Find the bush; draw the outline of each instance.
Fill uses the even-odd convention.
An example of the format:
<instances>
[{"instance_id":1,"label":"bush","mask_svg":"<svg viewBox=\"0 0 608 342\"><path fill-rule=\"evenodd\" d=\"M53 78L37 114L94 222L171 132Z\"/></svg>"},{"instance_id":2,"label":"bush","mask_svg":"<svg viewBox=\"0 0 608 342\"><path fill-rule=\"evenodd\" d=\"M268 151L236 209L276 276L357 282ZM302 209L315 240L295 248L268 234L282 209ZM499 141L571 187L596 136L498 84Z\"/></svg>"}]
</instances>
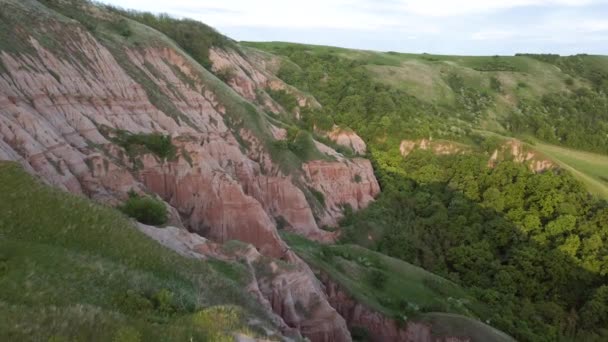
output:
<instances>
[{"instance_id":1,"label":"bush","mask_svg":"<svg viewBox=\"0 0 608 342\"><path fill-rule=\"evenodd\" d=\"M150 312L154 309L153 303L145 296L135 291L130 289L123 293L114 297L114 303L120 310L122 312L129 315L138 315Z\"/></svg>"},{"instance_id":2,"label":"bush","mask_svg":"<svg viewBox=\"0 0 608 342\"><path fill-rule=\"evenodd\" d=\"M126 38L130 37L132 34L128 21L125 19L120 19L112 23L112 27L117 33Z\"/></svg>"},{"instance_id":3,"label":"bush","mask_svg":"<svg viewBox=\"0 0 608 342\"><path fill-rule=\"evenodd\" d=\"M129 199L123 205L118 208L124 213L142 223L150 225L162 225L166 223L168 219L165 205L162 202L150 197L142 197L133 193L129 193Z\"/></svg>"},{"instance_id":4,"label":"bush","mask_svg":"<svg viewBox=\"0 0 608 342\"><path fill-rule=\"evenodd\" d=\"M176 148L172 143L170 135L165 136L159 133L145 134L141 133L137 134L133 134L125 131L118 131L115 139L115 142L126 150L130 157L142 151L146 152L150 152L156 155L163 160L172 159L176 158Z\"/></svg>"},{"instance_id":5,"label":"bush","mask_svg":"<svg viewBox=\"0 0 608 342\"><path fill-rule=\"evenodd\" d=\"M291 112L298 106L298 102L296 97L292 94L283 89L275 90L268 88L266 91L270 97L282 106L286 111Z\"/></svg>"},{"instance_id":6,"label":"bush","mask_svg":"<svg viewBox=\"0 0 608 342\"><path fill-rule=\"evenodd\" d=\"M214 74L221 80L225 83L227 83L235 77L236 73L236 71L234 67L224 67L215 71Z\"/></svg>"},{"instance_id":7,"label":"bush","mask_svg":"<svg viewBox=\"0 0 608 342\"><path fill-rule=\"evenodd\" d=\"M369 280L372 286L378 290L382 290L384 287L386 283L386 281L388 277L381 271L377 269L373 269L370 273L369 276Z\"/></svg>"},{"instance_id":8,"label":"bush","mask_svg":"<svg viewBox=\"0 0 608 342\"><path fill-rule=\"evenodd\" d=\"M310 191L320 204L324 207L325 207L325 197L323 193L313 188L308 187Z\"/></svg>"},{"instance_id":9,"label":"bush","mask_svg":"<svg viewBox=\"0 0 608 342\"><path fill-rule=\"evenodd\" d=\"M275 218L277 229L278 230L282 230L290 226L289 222L282 216L280 215L276 217Z\"/></svg>"},{"instance_id":10,"label":"bush","mask_svg":"<svg viewBox=\"0 0 608 342\"><path fill-rule=\"evenodd\" d=\"M365 342L370 340L370 336L368 330L365 328L356 326L351 328L351 333L353 341Z\"/></svg>"}]
</instances>

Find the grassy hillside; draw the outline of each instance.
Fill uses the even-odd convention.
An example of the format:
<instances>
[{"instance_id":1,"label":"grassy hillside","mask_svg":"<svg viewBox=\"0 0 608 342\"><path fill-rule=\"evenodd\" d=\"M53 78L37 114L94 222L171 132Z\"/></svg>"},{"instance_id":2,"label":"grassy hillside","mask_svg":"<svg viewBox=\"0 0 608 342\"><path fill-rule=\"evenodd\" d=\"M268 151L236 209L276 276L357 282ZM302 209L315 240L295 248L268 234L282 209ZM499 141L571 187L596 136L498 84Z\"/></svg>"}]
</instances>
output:
<instances>
[{"instance_id":1,"label":"grassy hillside","mask_svg":"<svg viewBox=\"0 0 608 342\"><path fill-rule=\"evenodd\" d=\"M581 151L538 142L532 147L545 154L555 161L562 167L572 173L573 176L577 178L586 185L590 192L603 198L608 200L608 156L604 155Z\"/></svg>"},{"instance_id":2,"label":"grassy hillside","mask_svg":"<svg viewBox=\"0 0 608 342\"><path fill-rule=\"evenodd\" d=\"M283 236L293 250L315 269L321 271L344 287L358 301L372 309L399 320L416 320L434 322L441 326L435 332L447 335L472 336L474 341L512 341L510 337L477 320L489 316L489 307L482 304L456 284L413 265L355 245L345 245L323 246L292 234L284 234Z\"/></svg>"},{"instance_id":3,"label":"grassy hillside","mask_svg":"<svg viewBox=\"0 0 608 342\"><path fill-rule=\"evenodd\" d=\"M290 49L304 51L317 55L330 54L359 62L368 69L375 80L398 88L426 102L439 103L448 103L454 99L445 76L451 73L460 73L468 86L497 93L506 101L503 105L513 105L506 99L510 96L523 96L536 97L551 92L569 90L565 82L570 76L564 73L558 68L526 56L458 56L369 51L344 49L332 47L309 45L299 45L279 42L265 43L254 43L248 42L244 44L281 54ZM497 78L503 84L499 92L491 87L491 78ZM525 92L521 91L522 83L525 83Z\"/></svg>"},{"instance_id":4,"label":"grassy hillside","mask_svg":"<svg viewBox=\"0 0 608 342\"><path fill-rule=\"evenodd\" d=\"M608 156L601 154L582 151L550 144L541 142L537 139L525 137L526 142L525 147L531 150L540 152L542 156L554 162L560 167L567 171L575 178L581 182L590 193L604 200L608 200ZM487 131L477 131L482 135L488 137L495 137L500 140L510 139L507 136Z\"/></svg>"},{"instance_id":5,"label":"grassy hillside","mask_svg":"<svg viewBox=\"0 0 608 342\"><path fill-rule=\"evenodd\" d=\"M203 262L184 258L166 249L137 231L129 220L116 210L94 204L88 200L53 189L26 174L17 164L0 162L0 290L0 340L9 341L45 340L62 341L79 341L218 340L232 340L232 333L239 332L255 336L255 332L245 323L248 318L257 317L264 321L264 314L258 311L253 301L242 292L244 272L240 266L218 262Z\"/></svg>"}]
</instances>

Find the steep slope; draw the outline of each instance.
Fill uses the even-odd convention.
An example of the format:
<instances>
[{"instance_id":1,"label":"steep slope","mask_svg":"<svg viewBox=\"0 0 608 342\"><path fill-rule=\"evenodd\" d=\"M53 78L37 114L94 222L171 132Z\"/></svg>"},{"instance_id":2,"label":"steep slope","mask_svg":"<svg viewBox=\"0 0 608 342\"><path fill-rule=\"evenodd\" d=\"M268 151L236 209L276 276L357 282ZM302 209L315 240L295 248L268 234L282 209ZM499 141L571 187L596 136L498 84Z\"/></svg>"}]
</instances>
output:
<instances>
[{"instance_id":1,"label":"steep slope","mask_svg":"<svg viewBox=\"0 0 608 342\"><path fill-rule=\"evenodd\" d=\"M232 340L234 334L256 338L276 338L280 336L279 328L252 298L243 293L242 289L246 284L245 270L241 265L213 260L191 261L159 246L135 229L134 225L117 211L49 187L25 172L16 163L0 162L0 210L3 214L0 220L0 337L3 341L77 340L103 341L114 340L146 341L151 340Z\"/></svg>"},{"instance_id":2,"label":"steep slope","mask_svg":"<svg viewBox=\"0 0 608 342\"><path fill-rule=\"evenodd\" d=\"M346 320L355 338L366 339L373 341L429 341L433 340L468 341L513 341L509 336L481 322L480 319L487 316L489 307L475 300L469 293L452 282L405 262L353 245L323 246L294 235L285 234L285 239L298 255L308 262L325 284L330 302ZM450 317L459 323L449 323Z\"/></svg>"},{"instance_id":3,"label":"steep slope","mask_svg":"<svg viewBox=\"0 0 608 342\"><path fill-rule=\"evenodd\" d=\"M54 186L111 205L125 201L128 192L156 194L170 205L173 225L180 225L220 243L235 239L252 244L265 256L284 260L303 269L301 277L325 308L322 317L300 316L287 322L314 340L346 340L350 337L343 320L327 302L314 277L297 257L290 252L277 233L277 225L319 241L334 241L335 234L319 229L319 224L335 223L342 214L339 205L348 202L355 208L365 207L378 193L379 187L369 162L362 159L348 159L304 134L304 149L297 154L277 143L281 137L281 121L269 117L263 110L284 111L264 92L270 81L240 54L236 45L212 49L209 54L215 65L242 71L227 81L233 90L204 68L161 33L109 10L76 0L21 1L1 0L2 26L0 56L0 157L16 161ZM164 156L145 146L126 146L122 137L135 134L142 136L168 135L176 154ZM292 300L279 282L268 285L274 299L299 303L300 299ZM337 198L328 192L327 179L343 190ZM278 314L284 314L282 307L273 307ZM313 324L322 318L326 325ZM302 156L314 156L323 162Z\"/></svg>"}]
</instances>

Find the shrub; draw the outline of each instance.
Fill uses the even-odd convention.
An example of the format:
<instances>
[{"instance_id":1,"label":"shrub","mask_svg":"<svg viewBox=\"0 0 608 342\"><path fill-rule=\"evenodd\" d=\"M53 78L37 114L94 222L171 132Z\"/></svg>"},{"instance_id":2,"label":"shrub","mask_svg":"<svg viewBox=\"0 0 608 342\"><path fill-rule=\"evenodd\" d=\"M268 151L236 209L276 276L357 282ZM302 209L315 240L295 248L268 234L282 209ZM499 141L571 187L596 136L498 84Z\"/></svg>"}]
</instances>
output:
<instances>
[{"instance_id":1,"label":"shrub","mask_svg":"<svg viewBox=\"0 0 608 342\"><path fill-rule=\"evenodd\" d=\"M313 188L308 187L310 191L320 204L322 204L323 207L325 207L325 197L323 193Z\"/></svg>"},{"instance_id":2,"label":"shrub","mask_svg":"<svg viewBox=\"0 0 608 342\"><path fill-rule=\"evenodd\" d=\"M166 289L162 289L156 293L152 298L155 305L157 311L164 315L170 315L175 313L176 309L173 304L173 300L174 294L170 291Z\"/></svg>"},{"instance_id":3,"label":"shrub","mask_svg":"<svg viewBox=\"0 0 608 342\"><path fill-rule=\"evenodd\" d=\"M120 19L112 23L112 27L117 33L126 38L130 37L132 34L132 32L128 22L126 19Z\"/></svg>"},{"instance_id":4,"label":"shrub","mask_svg":"<svg viewBox=\"0 0 608 342\"><path fill-rule=\"evenodd\" d=\"M356 326L351 328L351 334L353 341L363 342L368 341L370 340L370 336L368 330L365 328Z\"/></svg>"},{"instance_id":5,"label":"shrub","mask_svg":"<svg viewBox=\"0 0 608 342\"><path fill-rule=\"evenodd\" d=\"M126 150L129 156L133 156L139 152L149 152L153 153L164 160L169 159L174 159L176 156L176 148L172 143L170 135L165 136L159 133L145 134L141 133L137 134L133 134L125 131L118 131L115 139L115 142Z\"/></svg>"},{"instance_id":6,"label":"shrub","mask_svg":"<svg viewBox=\"0 0 608 342\"><path fill-rule=\"evenodd\" d=\"M289 226L289 222L282 216L280 215L276 217L275 218L277 229L278 230L282 230Z\"/></svg>"},{"instance_id":7,"label":"shrub","mask_svg":"<svg viewBox=\"0 0 608 342\"><path fill-rule=\"evenodd\" d=\"M143 295L131 289L119 295L114 298L114 303L120 310L122 312L129 315L136 315L141 314L152 311L154 307L153 303L147 298Z\"/></svg>"},{"instance_id":8,"label":"shrub","mask_svg":"<svg viewBox=\"0 0 608 342\"><path fill-rule=\"evenodd\" d=\"M236 72L234 68L229 66L230 67L225 67L215 71L214 74L221 80L225 83L227 83L233 78L234 78Z\"/></svg>"},{"instance_id":9,"label":"shrub","mask_svg":"<svg viewBox=\"0 0 608 342\"><path fill-rule=\"evenodd\" d=\"M384 272L381 271L377 269L373 269L370 273L369 276L369 280L371 285L375 288L379 290L383 289L386 283L387 277Z\"/></svg>"},{"instance_id":10,"label":"shrub","mask_svg":"<svg viewBox=\"0 0 608 342\"><path fill-rule=\"evenodd\" d=\"M270 97L282 106L286 111L291 112L298 106L297 98L292 94L282 89L274 90L269 88L266 90Z\"/></svg>"},{"instance_id":11,"label":"shrub","mask_svg":"<svg viewBox=\"0 0 608 342\"><path fill-rule=\"evenodd\" d=\"M309 132L302 130L298 130L292 141L291 135L288 130L288 147L291 152L297 156L300 160L304 161L318 159L323 159L327 156L318 151L312 136Z\"/></svg>"},{"instance_id":12,"label":"shrub","mask_svg":"<svg viewBox=\"0 0 608 342\"><path fill-rule=\"evenodd\" d=\"M124 213L142 223L150 225L162 225L166 223L168 219L165 205L160 201L150 197L142 197L134 193L129 193L129 199L123 205L118 208Z\"/></svg>"}]
</instances>

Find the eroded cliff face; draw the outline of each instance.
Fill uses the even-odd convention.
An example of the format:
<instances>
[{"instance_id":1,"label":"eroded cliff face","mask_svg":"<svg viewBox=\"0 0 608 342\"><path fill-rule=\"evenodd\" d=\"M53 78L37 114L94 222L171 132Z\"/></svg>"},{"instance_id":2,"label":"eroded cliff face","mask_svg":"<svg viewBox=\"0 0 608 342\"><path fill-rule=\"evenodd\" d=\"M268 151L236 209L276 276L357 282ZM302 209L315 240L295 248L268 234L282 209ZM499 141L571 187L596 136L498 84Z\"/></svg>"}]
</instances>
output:
<instances>
[{"instance_id":1,"label":"eroded cliff face","mask_svg":"<svg viewBox=\"0 0 608 342\"><path fill-rule=\"evenodd\" d=\"M306 180L313 188L322 193L324 197L325 209L320 219L321 224L331 226L337 225L338 220L343 216L344 206L348 205L354 210L358 210L364 208L379 194L380 190L379 185L373 173L370 161L366 159L358 158L350 160L343 160L338 162L318 161L313 161L303 164Z\"/></svg>"},{"instance_id":2,"label":"eroded cliff face","mask_svg":"<svg viewBox=\"0 0 608 342\"><path fill-rule=\"evenodd\" d=\"M334 126L331 132L328 133L328 137L333 141L339 145L349 148L354 152L359 155L365 155L367 151L367 147L365 143L361 137L351 130L343 129L337 126Z\"/></svg>"},{"instance_id":3,"label":"eroded cliff face","mask_svg":"<svg viewBox=\"0 0 608 342\"><path fill-rule=\"evenodd\" d=\"M334 309L329 303L320 282L315 278L309 267L292 252L287 252L285 261L263 256L252 246L234 242L224 246L212 242L192 233L173 227L159 228L138 224L139 230L156 240L160 243L186 257L198 259L213 258L233 262L242 262L247 266L250 277L250 282L247 288L250 294L256 298L265 309L270 318L284 335L294 337L304 336L315 342L351 341L351 337L345 321Z\"/></svg>"},{"instance_id":4,"label":"eroded cliff face","mask_svg":"<svg viewBox=\"0 0 608 342\"><path fill-rule=\"evenodd\" d=\"M518 140L512 139L502 144L502 145L493 152L488 162L488 167L494 167L501 159L511 159L516 162L526 165L532 171L538 173L559 167L555 163L536 151L528 147Z\"/></svg>"},{"instance_id":5,"label":"eroded cliff face","mask_svg":"<svg viewBox=\"0 0 608 342\"><path fill-rule=\"evenodd\" d=\"M506 141L493 151L487 162L488 167L495 167L501 160L510 160L525 165L532 171L538 173L559 167L555 163L540 153L530 148L520 141L515 139L511 139ZM470 149L465 146L450 142L444 141L434 141L426 139L413 141L411 140L403 140L400 145L400 152L406 158L414 149L429 150L438 155L447 155L467 153Z\"/></svg>"},{"instance_id":6,"label":"eroded cliff face","mask_svg":"<svg viewBox=\"0 0 608 342\"><path fill-rule=\"evenodd\" d=\"M400 145L400 151L403 156L406 157L413 151L416 149L429 150L438 155L444 155L459 154L464 153L468 150L464 147L451 142L445 141L435 141L428 139L422 139L414 141L410 140L403 140Z\"/></svg>"},{"instance_id":7,"label":"eroded cliff face","mask_svg":"<svg viewBox=\"0 0 608 342\"><path fill-rule=\"evenodd\" d=\"M49 182L64 189L113 204L125 198L126 192L132 189L148 190L158 194L181 213L186 225L219 241L239 239L252 243L274 256L278 256L284 248L276 234L275 221L279 216L286 220L291 230L319 240L331 240L326 233L318 229L313 213L301 189L275 166L257 138L247 130L235 133L225 123L226 108L201 79L206 76L188 58L169 48L126 49L125 53L129 66L146 75L178 111L170 116L152 104L145 89L129 75L108 50L85 31L75 26L76 38L66 49L79 57L79 61L62 59L32 38L30 42L35 52L27 55L2 53L0 58L7 71L0 76L0 104L2 108L0 123L2 156L7 159L17 160ZM137 167L126 157L124 151L103 133L102 128L139 133L159 132L172 135L179 152L177 161L161 161L150 155L140 157L143 165ZM373 174L371 168L358 161L352 163L328 162L323 165L325 172ZM352 177L333 178L336 186L359 187ZM354 208L359 208L370 198L345 198L343 193L340 202L352 202ZM244 75L241 83L254 90L263 77L260 73L257 82ZM244 67L242 57L227 53L228 61L236 60L234 68ZM341 214L333 209L334 203L329 200L328 207L335 219ZM246 150L237 139L247 140L250 146ZM327 191L328 187L319 187L319 191ZM351 195L361 197L356 190Z\"/></svg>"},{"instance_id":8,"label":"eroded cliff face","mask_svg":"<svg viewBox=\"0 0 608 342\"><path fill-rule=\"evenodd\" d=\"M185 227L218 243L239 239L254 246L260 258L272 258L279 267L256 282L259 291L287 326L316 341L345 341L350 339L344 321L328 303L317 281L306 265L288 249L277 232L277 222L281 222L284 228L319 241L333 242L335 234L319 229L319 224L335 224L342 214L340 206L348 202L354 209L364 208L379 192L369 161L362 159L349 160L341 156L334 161L309 161L293 174L286 174L273 161L267 149L269 139L281 139L283 131L266 121L255 106L278 112L282 109L262 91L270 85L268 75L237 52L213 49L210 54L216 68L229 68L233 73L227 86L173 46L166 38L155 40L153 44L126 44L120 46L103 44L76 22L46 18L45 27L27 29L38 30L36 35L20 34L28 48L21 52L0 50L0 159L19 161L26 169L52 185L114 206L125 199L129 191L156 194L169 205L173 225ZM166 160L148 152L130 156L115 140L116 132L159 133L171 136L177 151L176 157ZM323 208L312 207L307 198L308 186L322 193L326 200ZM247 115L258 115L255 133L245 122ZM48 46L40 36L49 36L65 44ZM329 154L339 154L325 146Z\"/></svg>"}]
</instances>

